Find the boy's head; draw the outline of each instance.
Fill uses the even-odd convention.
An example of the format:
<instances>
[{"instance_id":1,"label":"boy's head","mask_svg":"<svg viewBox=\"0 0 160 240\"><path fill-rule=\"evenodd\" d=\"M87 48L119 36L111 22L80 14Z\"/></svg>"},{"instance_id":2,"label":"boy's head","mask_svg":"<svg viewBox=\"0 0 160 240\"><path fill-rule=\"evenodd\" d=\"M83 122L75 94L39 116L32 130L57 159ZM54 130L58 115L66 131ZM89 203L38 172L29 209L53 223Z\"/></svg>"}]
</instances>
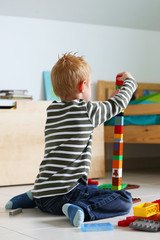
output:
<instances>
[{"instance_id":1,"label":"boy's head","mask_svg":"<svg viewBox=\"0 0 160 240\"><path fill-rule=\"evenodd\" d=\"M75 98L80 98L80 95L77 95L82 93L82 98L86 99L84 100L89 100L90 96L87 97L86 94L89 94L90 89L91 73L91 69L89 65L83 58L84 57L79 57L74 54L68 53L66 53L61 57L53 67L51 71L51 80L54 92L57 96L64 100ZM84 92L84 97L83 95Z\"/></svg>"}]
</instances>

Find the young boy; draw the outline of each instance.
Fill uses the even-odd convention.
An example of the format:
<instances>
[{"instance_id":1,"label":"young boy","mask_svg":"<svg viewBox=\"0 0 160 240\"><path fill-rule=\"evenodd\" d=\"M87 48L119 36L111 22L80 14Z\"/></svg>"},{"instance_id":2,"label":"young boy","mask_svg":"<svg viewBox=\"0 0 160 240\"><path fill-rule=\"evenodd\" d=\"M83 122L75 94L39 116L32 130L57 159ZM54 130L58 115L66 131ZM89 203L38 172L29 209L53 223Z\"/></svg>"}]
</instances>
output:
<instances>
[{"instance_id":1,"label":"young boy","mask_svg":"<svg viewBox=\"0 0 160 240\"><path fill-rule=\"evenodd\" d=\"M36 179L32 193L34 199L36 204L42 211L54 214L64 214L69 218L72 225L78 226L85 221L90 221L127 214L132 206L132 199L130 193L124 190L116 191L91 188L87 186L87 178L90 167L91 157L91 152L93 129L116 115L126 108L137 85L130 73L124 72L117 75L118 80L124 81L122 88L114 92L111 98L104 102L93 103L90 101L91 91L91 69L87 62L81 57L69 53L63 55L54 66L51 72L51 79L54 92L61 100L61 102L53 101L47 109L47 118L45 128L45 151L43 160L40 165L39 172Z\"/></svg>"}]
</instances>

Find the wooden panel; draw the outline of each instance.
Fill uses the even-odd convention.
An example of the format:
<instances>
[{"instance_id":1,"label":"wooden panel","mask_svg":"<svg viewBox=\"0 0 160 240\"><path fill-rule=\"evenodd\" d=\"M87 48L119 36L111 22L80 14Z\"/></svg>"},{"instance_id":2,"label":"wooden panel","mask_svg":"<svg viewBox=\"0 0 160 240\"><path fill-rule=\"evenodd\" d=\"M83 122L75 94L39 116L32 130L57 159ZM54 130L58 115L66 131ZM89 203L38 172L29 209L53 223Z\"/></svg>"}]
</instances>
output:
<instances>
[{"instance_id":1,"label":"wooden panel","mask_svg":"<svg viewBox=\"0 0 160 240\"><path fill-rule=\"evenodd\" d=\"M138 83L138 89L147 90L153 90L160 91L160 84L158 83Z\"/></svg>"},{"instance_id":2,"label":"wooden panel","mask_svg":"<svg viewBox=\"0 0 160 240\"><path fill-rule=\"evenodd\" d=\"M1 173L0 182L0 186L9 185L26 184L33 183L35 179L38 172L39 165L43 157L44 151L44 130L46 118L46 109L51 102L47 101L18 101L16 109L0 109L0 131L1 135L0 142L0 155L1 153L0 166ZM99 178L104 176L105 167L104 152L104 128L101 124L101 126L95 130L93 140L93 153L90 176L92 178L96 177Z\"/></svg>"},{"instance_id":3,"label":"wooden panel","mask_svg":"<svg viewBox=\"0 0 160 240\"><path fill-rule=\"evenodd\" d=\"M44 150L44 129L46 116L45 111L50 102L44 101L35 102L25 101L18 101L16 109L8 110L10 109L0 110L1 119L0 117L0 130L1 134L0 143L0 150L1 154L0 167L4 171L1 171L0 185L11 185L33 183L38 172L39 165L42 159L43 154Z\"/></svg>"},{"instance_id":4,"label":"wooden panel","mask_svg":"<svg viewBox=\"0 0 160 240\"><path fill-rule=\"evenodd\" d=\"M114 91L115 87L115 82L113 81L109 81L99 80L97 86L97 91L98 101L104 101L109 98L110 94ZM135 92L136 99L142 96L143 96L143 92L146 90L150 90L159 91L160 93L160 84L156 83L139 83L138 81L138 87L136 91Z\"/></svg>"},{"instance_id":5,"label":"wooden panel","mask_svg":"<svg viewBox=\"0 0 160 240\"><path fill-rule=\"evenodd\" d=\"M136 99L137 99L143 96L145 90L154 91L160 91L160 84L154 83L138 83L138 87L136 91L135 90L135 95Z\"/></svg>"},{"instance_id":6,"label":"wooden panel","mask_svg":"<svg viewBox=\"0 0 160 240\"><path fill-rule=\"evenodd\" d=\"M116 82L108 81L99 80L97 84L97 93L98 101L104 101L109 98L109 97L113 91L114 91L116 86L115 83Z\"/></svg>"},{"instance_id":7,"label":"wooden panel","mask_svg":"<svg viewBox=\"0 0 160 240\"><path fill-rule=\"evenodd\" d=\"M106 170L105 163L105 158L104 141L104 126L103 124L98 127L94 129L93 135L92 152L92 159L90 171L89 176L89 178L103 178L105 175L105 168Z\"/></svg>"},{"instance_id":8,"label":"wooden panel","mask_svg":"<svg viewBox=\"0 0 160 240\"><path fill-rule=\"evenodd\" d=\"M125 117L126 116L131 115L149 115L160 114L160 103L155 103L151 104L142 104L128 105L124 112Z\"/></svg>"},{"instance_id":9,"label":"wooden panel","mask_svg":"<svg viewBox=\"0 0 160 240\"><path fill-rule=\"evenodd\" d=\"M124 143L158 143L156 144L160 143L160 125L151 125L147 126L125 126L124 129ZM112 143L114 140L114 126L105 126L105 140L106 144L108 142Z\"/></svg>"}]
</instances>

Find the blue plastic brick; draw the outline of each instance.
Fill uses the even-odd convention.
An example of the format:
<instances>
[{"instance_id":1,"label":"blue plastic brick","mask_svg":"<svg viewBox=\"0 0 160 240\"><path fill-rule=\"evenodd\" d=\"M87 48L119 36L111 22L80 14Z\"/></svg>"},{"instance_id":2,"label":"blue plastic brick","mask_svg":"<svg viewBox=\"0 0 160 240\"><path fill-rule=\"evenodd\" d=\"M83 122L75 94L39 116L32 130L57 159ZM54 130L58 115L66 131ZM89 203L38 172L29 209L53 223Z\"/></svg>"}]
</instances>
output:
<instances>
[{"instance_id":1,"label":"blue plastic brick","mask_svg":"<svg viewBox=\"0 0 160 240\"><path fill-rule=\"evenodd\" d=\"M84 232L89 232L104 231L110 231L114 229L113 225L109 223L93 223L89 224L81 224L81 231Z\"/></svg>"},{"instance_id":2,"label":"blue plastic brick","mask_svg":"<svg viewBox=\"0 0 160 240\"><path fill-rule=\"evenodd\" d=\"M93 185L88 185L88 187L97 188L98 188L98 185L91 184Z\"/></svg>"}]
</instances>

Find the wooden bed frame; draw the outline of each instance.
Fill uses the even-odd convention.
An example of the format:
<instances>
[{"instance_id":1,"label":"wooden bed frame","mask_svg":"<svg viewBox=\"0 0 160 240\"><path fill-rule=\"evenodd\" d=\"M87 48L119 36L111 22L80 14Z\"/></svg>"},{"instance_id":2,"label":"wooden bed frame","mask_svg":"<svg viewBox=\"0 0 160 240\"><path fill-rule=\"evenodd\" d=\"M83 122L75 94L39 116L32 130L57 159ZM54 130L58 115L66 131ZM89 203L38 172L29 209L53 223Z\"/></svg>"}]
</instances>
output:
<instances>
[{"instance_id":1,"label":"wooden bed frame","mask_svg":"<svg viewBox=\"0 0 160 240\"><path fill-rule=\"evenodd\" d=\"M124 127L124 143L143 143L156 144L160 143L160 125L148 125L146 126L128 125ZM126 111L125 109L124 114L125 116L138 115L147 115L160 114L160 103L156 103L152 104L147 104L131 105L127 106ZM98 101L104 101L109 98L111 94L115 89L115 82L99 80L98 82L97 91ZM138 98L142 96L143 96L143 92L146 90L156 90L156 91L160 92L160 84L152 83L138 83L138 87L135 93L135 97ZM105 126L104 129L104 139L105 143L112 143L114 140L114 126Z\"/></svg>"}]
</instances>

